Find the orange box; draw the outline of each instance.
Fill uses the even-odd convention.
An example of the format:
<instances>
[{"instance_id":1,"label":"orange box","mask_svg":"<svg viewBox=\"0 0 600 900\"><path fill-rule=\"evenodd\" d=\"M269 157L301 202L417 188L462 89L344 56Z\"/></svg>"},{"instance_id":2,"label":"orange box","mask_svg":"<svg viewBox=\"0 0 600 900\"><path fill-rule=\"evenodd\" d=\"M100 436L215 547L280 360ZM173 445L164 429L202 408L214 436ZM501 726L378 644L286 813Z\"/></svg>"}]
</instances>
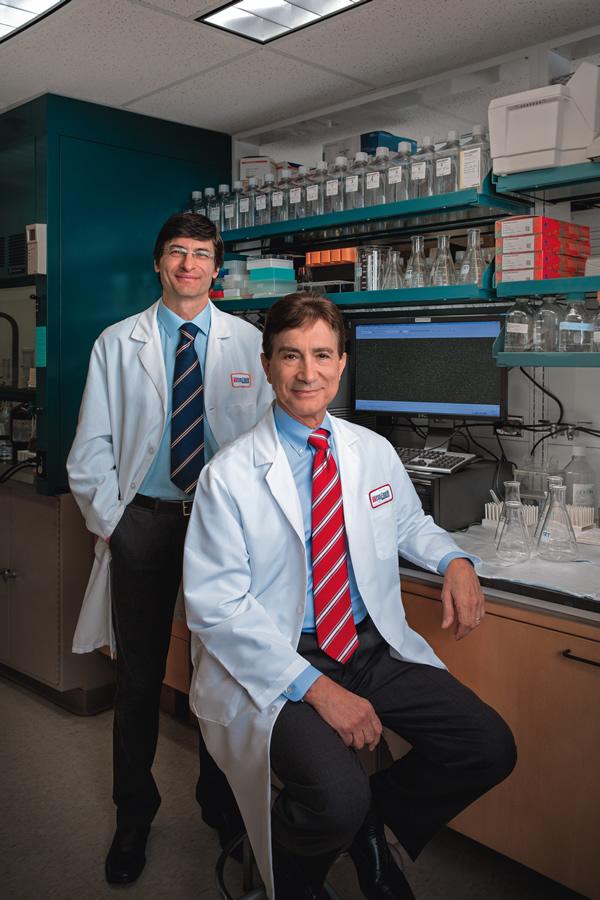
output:
<instances>
[{"instance_id":1,"label":"orange box","mask_svg":"<svg viewBox=\"0 0 600 900\"><path fill-rule=\"evenodd\" d=\"M331 251L331 263L334 264L338 264L342 261L341 257L341 253L342 253L341 249L336 249Z\"/></svg>"},{"instance_id":2,"label":"orange box","mask_svg":"<svg viewBox=\"0 0 600 900\"><path fill-rule=\"evenodd\" d=\"M320 261L321 265L327 265L331 264L331 251L321 251L320 256Z\"/></svg>"},{"instance_id":3,"label":"orange box","mask_svg":"<svg viewBox=\"0 0 600 900\"><path fill-rule=\"evenodd\" d=\"M342 262L346 262L355 263L357 259L357 250L354 246L349 248L343 248L341 252L341 258Z\"/></svg>"}]
</instances>

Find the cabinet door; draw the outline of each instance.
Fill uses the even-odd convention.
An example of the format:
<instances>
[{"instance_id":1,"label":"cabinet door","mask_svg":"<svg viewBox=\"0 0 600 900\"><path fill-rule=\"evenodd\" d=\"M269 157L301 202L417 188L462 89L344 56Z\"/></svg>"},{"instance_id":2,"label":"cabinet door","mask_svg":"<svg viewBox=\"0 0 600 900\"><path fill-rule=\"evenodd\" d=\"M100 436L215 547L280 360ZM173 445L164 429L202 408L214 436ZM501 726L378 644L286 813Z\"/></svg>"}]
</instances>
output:
<instances>
[{"instance_id":1,"label":"cabinet door","mask_svg":"<svg viewBox=\"0 0 600 900\"><path fill-rule=\"evenodd\" d=\"M543 616L539 616L539 625L528 624L494 612L491 604L483 624L465 639L457 643L451 634L441 631L441 604L434 599L403 593L408 622L425 637L451 672L503 716L513 730L520 758L512 776L458 816L451 824L454 828L594 900L600 899L600 855L596 849L600 832L600 769L598 751L600 744L600 668L563 657L565 651L600 664L600 642L567 634L545 625Z\"/></svg>"}]
</instances>

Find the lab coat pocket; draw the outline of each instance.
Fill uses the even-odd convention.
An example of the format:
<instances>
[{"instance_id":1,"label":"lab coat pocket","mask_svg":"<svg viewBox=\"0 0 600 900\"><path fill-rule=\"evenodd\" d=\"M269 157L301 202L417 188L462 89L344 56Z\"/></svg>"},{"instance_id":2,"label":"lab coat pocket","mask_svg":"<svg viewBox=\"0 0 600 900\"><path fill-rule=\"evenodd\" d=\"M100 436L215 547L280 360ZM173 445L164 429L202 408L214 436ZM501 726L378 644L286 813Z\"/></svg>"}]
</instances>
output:
<instances>
[{"instance_id":1,"label":"lab coat pocket","mask_svg":"<svg viewBox=\"0 0 600 900\"><path fill-rule=\"evenodd\" d=\"M256 403L254 399L250 398L247 403L229 404L226 407L226 413L227 421L235 424L236 433L234 437L250 429L255 425L257 420Z\"/></svg>"},{"instance_id":2,"label":"lab coat pocket","mask_svg":"<svg viewBox=\"0 0 600 900\"><path fill-rule=\"evenodd\" d=\"M242 699L242 695L247 695L245 690L230 674L224 666L201 646L195 675L192 702L192 708L198 718L225 726L229 725L237 713Z\"/></svg>"},{"instance_id":3,"label":"lab coat pocket","mask_svg":"<svg viewBox=\"0 0 600 900\"><path fill-rule=\"evenodd\" d=\"M368 513L370 519L375 547L378 558L383 559L387 559L398 554L398 542L396 520L394 506L394 502L381 505L375 509L369 508Z\"/></svg>"}]
</instances>

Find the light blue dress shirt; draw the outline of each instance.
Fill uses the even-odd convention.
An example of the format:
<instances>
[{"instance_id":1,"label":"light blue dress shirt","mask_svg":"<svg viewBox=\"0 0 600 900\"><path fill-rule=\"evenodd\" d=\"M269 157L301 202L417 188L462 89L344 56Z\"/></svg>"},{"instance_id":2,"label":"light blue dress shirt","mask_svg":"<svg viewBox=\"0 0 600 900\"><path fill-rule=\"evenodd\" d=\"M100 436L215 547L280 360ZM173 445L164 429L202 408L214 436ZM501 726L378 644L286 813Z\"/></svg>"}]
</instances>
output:
<instances>
[{"instance_id":1,"label":"light blue dress shirt","mask_svg":"<svg viewBox=\"0 0 600 900\"><path fill-rule=\"evenodd\" d=\"M281 443L289 463L299 496L302 511L307 563L307 592L305 612L302 631L315 633L315 620L311 560L312 558L312 473L314 456L317 450L308 443L308 438L314 429L304 425L289 415L276 402L274 410L275 423ZM299 701L321 673L314 667L309 665L287 688L283 695L291 701ZM351 600L354 620L356 624L360 623L368 613L358 589L349 553L347 558ZM438 565L438 573L443 575L452 559L466 556L458 550L446 554ZM328 412L320 426L329 432L331 449L337 466L337 455Z\"/></svg>"},{"instance_id":2,"label":"light blue dress shirt","mask_svg":"<svg viewBox=\"0 0 600 900\"><path fill-rule=\"evenodd\" d=\"M166 373L168 403L166 423L162 438L152 463L140 487L140 494L164 500L182 500L190 497L171 481L170 476L172 388L175 364L176 351L180 341L180 327L187 322L166 307L161 299L158 306L157 317ZM196 336L194 345L200 362L202 372L204 374L208 336L211 322L211 314L210 303L191 321L198 326L199 330ZM219 449L208 423L205 417L204 422L204 456L206 463Z\"/></svg>"}]
</instances>

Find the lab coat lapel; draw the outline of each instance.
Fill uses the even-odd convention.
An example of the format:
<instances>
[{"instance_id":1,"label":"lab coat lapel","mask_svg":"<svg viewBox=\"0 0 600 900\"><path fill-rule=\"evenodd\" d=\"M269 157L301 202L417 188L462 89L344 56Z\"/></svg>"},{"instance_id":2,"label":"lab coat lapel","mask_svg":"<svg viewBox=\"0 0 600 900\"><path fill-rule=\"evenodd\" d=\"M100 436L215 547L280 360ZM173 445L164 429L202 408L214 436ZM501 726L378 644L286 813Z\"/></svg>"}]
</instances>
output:
<instances>
[{"instance_id":1,"label":"lab coat lapel","mask_svg":"<svg viewBox=\"0 0 600 900\"><path fill-rule=\"evenodd\" d=\"M164 361L157 321L157 312L158 302L140 315L131 334L133 340L141 341L142 345L138 353L139 360L155 387L160 397L164 413L166 414L168 399L166 377Z\"/></svg>"},{"instance_id":2,"label":"lab coat lapel","mask_svg":"<svg viewBox=\"0 0 600 900\"><path fill-rule=\"evenodd\" d=\"M231 335L231 330L228 315L223 313L213 304L209 301L211 309L211 321L207 344L205 364L203 375L203 380L207 385L211 385L211 376L218 365L225 351L226 341Z\"/></svg>"},{"instance_id":3,"label":"lab coat lapel","mask_svg":"<svg viewBox=\"0 0 600 900\"><path fill-rule=\"evenodd\" d=\"M330 416L336 446L342 490L345 526L347 531L351 530L357 500L360 490L360 460L352 445L359 440L358 435L346 428L344 421Z\"/></svg>"},{"instance_id":4,"label":"lab coat lapel","mask_svg":"<svg viewBox=\"0 0 600 900\"><path fill-rule=\"evenodd\" d=\"M304 545L304 531L302 513L300 501L291 470L287 458L278 438L273 413L273 406L254 429L254 460L256 466L268 466L265 479L275 500L288 520L291 526Z\"/></svg>"}]
</instances>

